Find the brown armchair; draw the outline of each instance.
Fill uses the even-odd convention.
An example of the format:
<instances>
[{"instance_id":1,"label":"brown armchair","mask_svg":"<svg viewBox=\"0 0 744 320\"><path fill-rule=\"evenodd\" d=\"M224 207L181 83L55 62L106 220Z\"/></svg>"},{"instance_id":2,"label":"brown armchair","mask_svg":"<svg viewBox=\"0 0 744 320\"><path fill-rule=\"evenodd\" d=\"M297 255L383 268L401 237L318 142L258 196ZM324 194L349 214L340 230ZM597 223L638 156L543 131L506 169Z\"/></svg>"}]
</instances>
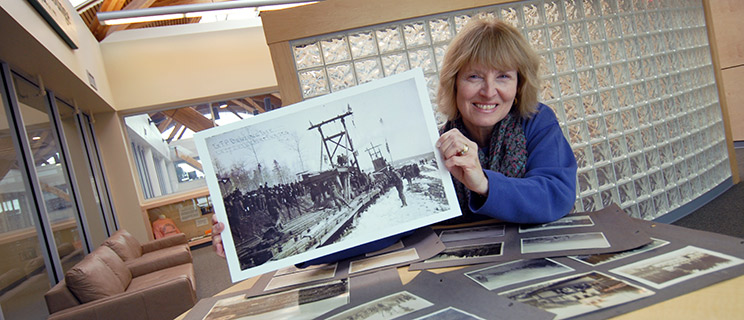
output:
<instances>
[{"instance_id":1,"label":"brown armchair","mask_svg":"<svg viewBox=\"0 0 744 320\"><path fill-rule=\"evenodd\" d=\"M192 262L192 255L186 237L183 233L166 237L143 243L136 240L130 233L122 229L116 232L102 244L111 248L124 262L131 271L133 276L138 276L173 266Z\"/></svg>"}]
</instances>

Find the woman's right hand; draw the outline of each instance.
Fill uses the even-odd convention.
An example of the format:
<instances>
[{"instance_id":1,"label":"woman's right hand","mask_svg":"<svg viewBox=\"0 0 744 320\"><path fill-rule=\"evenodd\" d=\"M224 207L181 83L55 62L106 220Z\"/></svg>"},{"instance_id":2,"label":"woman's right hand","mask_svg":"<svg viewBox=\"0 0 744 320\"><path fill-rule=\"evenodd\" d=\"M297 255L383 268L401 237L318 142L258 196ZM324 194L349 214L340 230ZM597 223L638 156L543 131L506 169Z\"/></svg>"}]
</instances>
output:
<instances>
[{"instance_id":1,"label":"woman's right hand","mask_svg":"<svg viewBox=\"0 0 744 320\"><path fill-rule=\"evenodd\" d=\"M221 237L221 233L224 229L224 224L216 219L216 215L212 215L212 230L211 234L212 238L212 246L216 254L223 258L226 258L223 243Z\"/></svg>"}]
</instances>

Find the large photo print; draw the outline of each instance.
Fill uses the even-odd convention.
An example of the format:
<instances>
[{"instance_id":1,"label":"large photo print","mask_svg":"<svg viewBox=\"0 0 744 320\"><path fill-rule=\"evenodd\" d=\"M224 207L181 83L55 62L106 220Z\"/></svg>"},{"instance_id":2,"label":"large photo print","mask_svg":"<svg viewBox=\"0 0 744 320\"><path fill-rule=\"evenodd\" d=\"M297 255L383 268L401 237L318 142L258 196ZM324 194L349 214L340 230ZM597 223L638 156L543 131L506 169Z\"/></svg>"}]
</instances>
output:
<instances>
[{"instance_id":1,"label":"large photo print","mask_svg":"<svg viewBox=\"0 0 744 320\"><path fill-rule=\"evenodd\" d=\"M285 107L240 122L214 128L197 133L195 139L217 217L227 226L222 236L232 280L236 281L306 261L451 218L460 214L451 180L438 152L434 147L438 134L423 75L420 68Z\"/></svg>"}]
</instances>

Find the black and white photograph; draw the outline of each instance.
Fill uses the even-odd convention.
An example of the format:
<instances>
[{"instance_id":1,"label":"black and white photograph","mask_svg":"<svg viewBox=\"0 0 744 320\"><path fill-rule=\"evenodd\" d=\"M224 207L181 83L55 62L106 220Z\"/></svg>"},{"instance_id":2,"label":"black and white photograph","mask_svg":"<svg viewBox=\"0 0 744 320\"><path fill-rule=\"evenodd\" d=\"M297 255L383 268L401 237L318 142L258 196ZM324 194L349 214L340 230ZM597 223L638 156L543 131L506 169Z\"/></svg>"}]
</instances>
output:
<instances>
[{"instance_id":1,"label":"black and white photograph","mask_svg":"<svg viewBox=\"0 0 744 320\"><path fill-rule=\"evenodd\" d=\"M677 250L610 270L610 272L641 282L657 289L663 288L710 273L741 264L744 260L721 253L692 246L688 246Z\"/></svg>"},{"instance_id":2,"label":"black and white photograph","mask_svg":"<svg viewBox=\"0 0 744 320\"><path fill-rule=\"evenodd\" d=\"M564 319L640 299L654 294L654 292L619 279L608 276L598 272L591 272L585 274L577 275L551 280L541 283L501 293L501 295L518 302L527 304L556 314L556 319Z\"/></svg>"},{"instance_id":3,"label":"black and white photograph","mask_svg":"<svg viewBox=\"0 0 744 320\"><path fill-rule=\"evenodd\" d=\"M299 269L298 271L280 275L275 274L269 282L264 290L266 291L308 283L332 279L336 274L336 270L337 264L326 264L318 268Z\"/></svg>"},{"instance_id":4,"label":"black and white photograph","mask_svg":"<svg viewBox=\"0 0 744 320\"><path fill-rule=\"evenodd\" d=\"M501 224L496 225L491 225L472 227L443 230L439 235L441 242L449 242L465 240L469 240L504 236L505 232L505 225Z\"/></svg>"},{"instance_id":5,"label":"black and white photograph","mask_svg":"<svg viewBox=\"0 0 744 320\"><path fill-rule=\"evenodd\" d=\"M417 260L420 258L415 248L414 248L391 252L358 260L351 261L349 274L372 270L379 268L396 265L404 263L409 263Z\"/></svg>"},{"instance_id":6,"label":"black and white photograph","mask_svg":"<svg viewBox=\"0 0 744 320\"><path fill-rule=\"evenodd\" d=\"M541 258L537 259L520 260L496 265L468 272L465 275L488 290L493 290L519 283L553 276L574 271L574 269L547 258Z\"/></svg>"},{"instance_id":7,"label":"black and white photograph","mask_svg":"<svg viewBox=\"0 0 744 320\"><path fill-rule=\"evenodd\" d=\"M218 219L226 224L223 240L232 279L236 281L334 253L342 250L425 226L460 215L451 179L435 146L438 134L422 71L416 69L281 108L239 122L202 131L194 135L208 186L213 202Z\"/></svg>"},{"instance_id":8,"label":"black and white photograph","mask_svg":"<svg viewBox=\"0 0 744 320\"><path fill-rule=\"evenodd\" d=\"M217 320L240 319L244 320L257 319L313 319L330 310L340 307L349 303L349 289L347 280L339 280L277 293L253 297L247 297L242 294L217 301L203 320Z\"/></svg>"},{"instance_id":9,"label":"black and white photograph","mask_svg":"<svg viewBox=\"0 0 744 320\"><path fill-rule=\"evenodd\" d=\"M503 242L496 242L492 243L486 243L471 245L467 245L451 247L448 247L437 255L424 261L426 263L433 263L445 261L462 261L462 264L468 264L465 260L491 257L496 256L501 256L503 253Z\"/></svg>"},{"instance_id":10,"label":"black and white photograph","mask_svg":"<svg viewBox=\"0 0 744 320\"><path fill-rule=\"evenodd\" d=\"M405 291L401 291L366 303L343 312L337 315L327 318L330 320L375 320L392 319L406 315L431 306L434 304L422 298Z\"/></svg>"},{"instance_id":11,"label":"black and white photograph","mask_svg":"<svg viewBox=\"0 0 744 320\"><path fill-rule=\"evenodd\" d=\"M670 243L668 241L651 238L652 242L646 245L633 249L619 252L600 254L570 256L568 257L592 266L596 266L646 252L662 247Z\"/></svg>"},{"instance_id":12,"label":"black and white photograph","mask_svg":"<svg viewBox=\"0 0 744 320\"><path fill-rule=\"evenodd\" d=\"M595 224L591 217L586 215L580 215L578 216L567 216L552 222L547 223L543 224L537 224L533 225L525 224L520 225L519 229L519 233L542 231L548 230L581 227L587 227L594 226Z\"/></svg>"},{"instance_id":13,"label":"black and white photograph","mask_svg":"<svg viewBox=\"0 0 744 320\"><path fill-rule=\"evenodd\" d=\"M299 268L293 265L279 269L275 272L273 276L276 277L289 274L300 272L304 272L317 269L322 269L331 268L336 269L339 263L329 263L327 264L317 264Z\"/></svg>"},{"instance_id":14,"label":"black and white photograph","mask_svg":"<svg viewBox=\"0 0 744 320\"><path fill-rule=\"evenodd\" d=\"M589 249L598 248L609 248L610 244L602 232L593 232L589 233L565 234L526 238L521 239L521 254L549 252L555 252L567 250Z\"/></svg>"},{"instance_id":15,"label":"black and white photograph","mask_svg":"<svg viewBox=\"0 0 744 320\"><path fill-rule=\"evenodd\" d=\"M446 308L421 317L414 319L417 320L486 320L483 318L453 307L452 307Z\"/></svg>"}]
</instances>

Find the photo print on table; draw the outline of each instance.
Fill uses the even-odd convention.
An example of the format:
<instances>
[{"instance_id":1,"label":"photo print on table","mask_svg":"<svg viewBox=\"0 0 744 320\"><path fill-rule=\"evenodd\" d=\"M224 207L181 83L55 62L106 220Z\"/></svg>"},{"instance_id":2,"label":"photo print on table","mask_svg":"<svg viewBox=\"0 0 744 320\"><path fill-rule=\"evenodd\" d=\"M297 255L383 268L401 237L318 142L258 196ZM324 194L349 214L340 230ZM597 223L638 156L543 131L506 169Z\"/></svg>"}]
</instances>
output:
<instances>
[{"instance_id":1,"label":"photo print on table","mask_svg":"<svg viewBox=\"0 0 744 320\"><path fill-rule=\"evenodd\" d=\"M569 258L579 261L592 266L596 266L600 265L621 259L639 254L650 251L668 244L670 243L668 241L651 238L652 242L646 245L630 250L619 252L600 254L569 256Z\"/></svg>"},{"instance_id":2,"label":"photo print on table","mask_svg":"<svg viewBox=\"0 0 744 320\"><path fill-rule=\"evenodd\" d=\"M570 276L551 280L517 289L504 292L499 294L512 300L530 305L556 314L556 319L564 319L640 299L654 294L654 292L619 279L597 272L591 272L583 274Z\"/></svg>"},{"instance_id":3,"label":"photo print on table","mask_svg":"<svg viewBox=\"0 0 744 320\"><path fill-rule=\"evenodd\" d=\"M203 320L241 319L246 320L257 319L275 319L279 318L290 319L313 319L333 309L340 307L349 303L349 286L347 280L337 280L329 282L281 292L252 297L247 297L243 294L219 300L215 303Z\"/></svg>"},{"instance_id":4,"label":"photo print on table","mask_svg":"<svg viewBox=\"0 0 744 320\"><path fill-rule=\"evenodd\" d=\"M460 265L469 264L467 260L485 258L495 256L501 256L503 253L503 242L495 242L491 243L485 243L481 244L457 246L453 247L448 247L437 255L424 261L424 263L433 263L437 262L450 261L454 260L460 262Z\"/></svg>"},{"instance_id":5,"label":"photo print on table","mask_svg":"<svg viewBox=\"0 0 744 320\"><path fill-rule=\"evenodd\" d=\"M519 260L496 265L468 272L464 275L489 290L493 290L519 283L553 276L574 271L574 269L550 259L546 258L539 258L537 259Z\"/></svg>"},{"instance_id":6,"label":"photo print on table","mask_svg":"<svg viewBox=\"0 0 744 320\"><path fill-rule=\"evenodd\" d=\"M678 283L734 266L742 264L744 260L732 256L717 252L692 246L688 246L680 249L616 268L610 270L610 272L632 279L657 289L665 288Z\"/></svg>"},{"instance_id":7,"label":"photo print on table","mask_svg":"<svg viewBox=\"0 0 744 320\"><path fill-rule=\"evenodd\" d=\"M268 291L276 289L308 283L331 279L336 276L337 263L332 264L325 264L318 268L313 268L299 269L299 271L278 275L279 272L273 276L263 291Z\"/></svg>"},{"instance_id":8,"label":"photo print on table","mask_svg":"<svg viewBox=\"0 0 744 320\"><path fill-rule=\"evenodd\" d=\"M595 225L594 221L592 220L590 216L584 215L569 215L555 221L543 224L520 224L519 229L519 233L532 232L543 231L547 230L560 229L580 227L590 227Z\"/></svg>"},{"instance_id":9,"label":"photo print on table","mask_svg":"<svg viewBox=\"0 0 744 320\"><path fill-rule=\"evenodd\" d=\"M570 250L601 248L609 248L610 244L602 232L591 232L589 233L564 234L525 238L521 238L521 250L522 254L534 253L551 252Z\"/></svg>"},{"instance_id":10,"label":"photo print on table","mask_svg":"<svg viewBox=\"0 0 744 320\"><path fill-rule=\"evenodd\" d=\"M328 320L343 320L347 319L362 320L377 320L392 319L403 316L434 305L434 304L422 298L405 291L401 291L366 303L335 315L328 317Z\"/></svg>"},{"instance_id":11,"label":"photo print on table","mask_svg":"<svg viewBox=\"0 0 744 320\"><path fill-rule=\"evenodd\" d=\"M218 220L226 224L222 238L233 282L318 258L455 217L461 214L450 176L435 145L439 135L421 68L409 71L281 108L238 122L201 131L195 134L195 139Z\"/></svg>"},{"instance_id":12,"label":"photo print on table","mask_svg":"<svg viewBox=\"0 0 744 320\"><path fill-rule=\"evenodd\" d=\"M442 231L439 236L442 242L449 242L487 238L501 237L505 235L505 224L497 224L495 225L490 225L452 229L446 229Z\"/></svg>"}]
</instances>

